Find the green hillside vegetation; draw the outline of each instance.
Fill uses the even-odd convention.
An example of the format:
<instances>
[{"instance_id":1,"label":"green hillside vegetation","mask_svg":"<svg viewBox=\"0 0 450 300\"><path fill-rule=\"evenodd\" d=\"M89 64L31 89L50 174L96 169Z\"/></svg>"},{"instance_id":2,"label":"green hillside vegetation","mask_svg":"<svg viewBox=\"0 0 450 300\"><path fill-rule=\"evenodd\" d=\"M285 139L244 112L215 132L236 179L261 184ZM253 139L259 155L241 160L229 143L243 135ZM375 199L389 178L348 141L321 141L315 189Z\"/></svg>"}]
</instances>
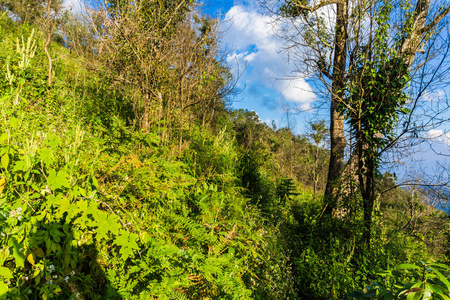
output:
<instances>
[{"instance_id":1,"label":"green hillside vegetation","mask_svg":"<svg viewBox=\"0 0 450 300\"><path fill-rule=\"evenodd\" d=\"M309 134L295 135L289 129L271 127L260 121L254 112L230 109L228 102L233 90L233 79L227 67L220 61L216 22L199 14L191 1L149 1L146 10L133 10L133 6L112 2L108 10L94 13L92 23L62 12L56 1L27 10L17 1L0 1L0 220L0 299L332 299L369 298L372 294L396 296L424 296L416 299L446 299L450 298L449 267L450 217L425 203L426 192L405 190L396 186L391 174L377 177L378 193L370 251L355 254L355 246L361 239L362 213L347 214L344 201L341 218L323 215L323 201L329 152L323 145L327 133L321 121L310 124Z\"/></svg>"}]
</instances>

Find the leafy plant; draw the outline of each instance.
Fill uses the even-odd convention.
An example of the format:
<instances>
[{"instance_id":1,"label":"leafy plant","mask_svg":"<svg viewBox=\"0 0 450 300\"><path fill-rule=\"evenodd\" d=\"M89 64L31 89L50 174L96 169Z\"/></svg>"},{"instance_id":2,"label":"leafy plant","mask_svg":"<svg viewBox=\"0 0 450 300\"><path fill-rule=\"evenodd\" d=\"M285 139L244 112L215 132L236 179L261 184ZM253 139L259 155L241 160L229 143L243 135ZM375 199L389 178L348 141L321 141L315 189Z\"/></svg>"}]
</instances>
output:
<instances>
[{"instance_id":1,"label":"leafy plant","mask_svg":"<svg viewBox=\"0 0 450 300\"><path fill-rule=\"evenodd\" d=\"M394 269L385 271L379 274L384 278L384 284L379 284L375 282L370 286L366 286L363 291L353 292L351 296L357 299L415 299L419 300L434 299L441 299L446 300L450 299L450 268L443 264L421 262L417 264L401 264Z\"/></svg>"}]
</instances>

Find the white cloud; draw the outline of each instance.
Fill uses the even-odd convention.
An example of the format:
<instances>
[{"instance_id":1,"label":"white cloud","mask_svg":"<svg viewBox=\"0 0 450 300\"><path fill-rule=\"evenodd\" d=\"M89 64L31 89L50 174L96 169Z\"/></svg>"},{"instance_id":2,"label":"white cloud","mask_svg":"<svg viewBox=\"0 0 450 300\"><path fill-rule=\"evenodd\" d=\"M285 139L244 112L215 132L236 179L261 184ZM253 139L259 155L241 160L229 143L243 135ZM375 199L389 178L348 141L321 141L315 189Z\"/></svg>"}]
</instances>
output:
<instances>
[{"instance_id":1,"label":"white cloud","mask_svg":"<svg viewBox=\"0 0 450 300\"><path fill-rule=\"evenodd\" d=\"M75 14L78 14L84 11L86 7L85 2L84 0L64 0L63 5L65 9Z\"/></svg>"},{"instance_id":2,"label":"white cloud","mask_svg":"<svg viewBox=\"0 0 450 300\"><path fill-rule=\"evenodd\" d=\"M310 102L315 99L315 95L311 87L306 82L304 78L297 78L292 80L278 81L281 83L275 85L285 98L286 99L296 103L302 104L302 108L306 109L310 109Z\"/></svg>"},{"instance_id":3,"label":"white cloud","mask_svg":"<svg viewBox=\"0 0 450 300\"><path fill-rule=\"evenodd\" d=\"M238 68L242 71L245 65L247 69L241 80L247 87L258 84L275 90L281 96L284 101L292 102L308 109L311 103L317 98L310 86L305 80L308 77L298 72L293 72L288 63L286 54L280 52L284 42L281 38L274 36L274 33L277 29L271 17L259 13L255 11L246 10L243 6L236 5L232 7L225 16L226 31L224 35L224 42L235 49L229 55L227 59L235 73ZM293 79L287 79L287 76Z\"/></svg>"},{"instance_id":4,"label":"white cloud","mask_svg":"<svg viewBox=\"0 0 450 300\"><path fill-rule=\"evenodd\" d=\"M427 137L432 140L440 142L444 142L446 145L450 147L450 132L445 132L442 130L432 129L427 132Z\"/></svg>"},{"instance_id":5,"label":"white cloud","mask_svg":"<svg viewBox=\"0 0 450 300\"><path fill-rule=\"evenodd\" d=\"M434 102L439 101L447 96L446 92L444 90L440 89L439 90L431 92L429 90L425 90L425 91L422 97L423 97L424 100L428 102Z\"/></svg>"},{"instance_id":6,"label":"white cloud","mask_svg":"<svg viewBox=\"0 0 450 300\"><path fill-rule=\"evenodd\" d=\"M280 121L279 119L274 119L276 120L269 118L265 118L265 119L261 121L266 124L271 127L272 127L273 123L276 127L279 127Z\"/></svg>"}]
</instances>

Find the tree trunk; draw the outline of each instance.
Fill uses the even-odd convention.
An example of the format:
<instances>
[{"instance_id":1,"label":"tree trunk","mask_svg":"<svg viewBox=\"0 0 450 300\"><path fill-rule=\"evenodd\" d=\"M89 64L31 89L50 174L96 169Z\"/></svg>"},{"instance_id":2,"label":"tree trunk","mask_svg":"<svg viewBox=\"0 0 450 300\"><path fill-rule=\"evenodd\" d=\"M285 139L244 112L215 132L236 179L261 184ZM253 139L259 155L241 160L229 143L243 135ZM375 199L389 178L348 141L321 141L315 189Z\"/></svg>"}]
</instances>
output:
<instances>
[{"instance_id":1,"label":"tree trunk","mask_svg":"<svg viewBox=\"0 0 450 300\"><path fill-rule=\"evenodd\" d=\"M366 250L370 248L371 233L372 217L375 200L375 158L373 153L368 153L369 149L368 143L363 136L362 129L358 133L358 171L357 169L359 185L363 203L363 216L362 243L359 243L358 249L360 248L358 252L362 254ZM371 135L370 139L374 139L376 137Z\"/></svg>"},{"instance_id":2,"label":"tree trunk","mask_svg":"<svg viewBox=\"0 0 450 300\"><path fill-rule=\"evenodd\" d=\"M331 145L329 169L325 193L326 207L324 213L330 215L336 207L336 193L335 188L337 185L341 175L344 163L344 154L346 143L344 128L344 115L338 111L338 104L342 101L344 88L346 84L346 60L348 13L348 0L344 1L337 3L337 7L336 30L332 80L332 89L330 113L330 141Z\"/></svg>"},{"instance_id":3,"label":"tree trunk","mask_svg":"<svg viewBox=\"0 0 450 300\"><path fill-rule=\"evenodd\" d=\"M364 220L363 239L363 244L365 249L370 249L371 230L372 220L372 216L375 200L374 186L375 180L375 165L373 156L372 157L367 158L367 174L366 174L364 191L363 200Z\"/></svg>"},{"instance_id":4,"label":"tree trunk","mask_svg":"<svg viewBox=\"0 0 450 300\"><path fill-rule=\"evenodd\" d=\"M184 116L184 109L183 88L182 83L183 85L183 78L181 77L179 84L179 96L180 102L179 100L180 110L180 118L179 137L179 152L181 155L182 150L183 136Z\"/></svg>"}]
</instances>

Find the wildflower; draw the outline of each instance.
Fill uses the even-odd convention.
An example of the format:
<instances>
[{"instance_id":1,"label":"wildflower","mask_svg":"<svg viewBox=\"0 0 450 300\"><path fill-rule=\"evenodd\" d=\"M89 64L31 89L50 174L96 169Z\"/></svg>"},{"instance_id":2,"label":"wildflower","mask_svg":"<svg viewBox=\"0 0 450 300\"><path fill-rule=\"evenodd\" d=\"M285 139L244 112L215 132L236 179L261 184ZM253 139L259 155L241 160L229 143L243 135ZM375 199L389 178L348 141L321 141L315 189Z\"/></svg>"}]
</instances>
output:
<instances>
[{"instance_id":1,"label":"wildflower","mask_svg":"<svg viewBox=\"0 0 450 300\"><path fill-rule=\"evenodd\" d=\"M28 291L28 294L32 294L32 290L30 288Z\"/></svg>"},{"instance_id":2,"label":"wildflower","mask_svg":"<svg viewBox=\"0 0 450 300\"><path fill-rule=\"evenodd\" d=\"M55 266L53 264L49 266L48 269L51 274L55 269Z\"/></svg>"},{"instance_id":3,"label":"wildflower","mask_svg":"<svg viewBox=\"0 0 450 300\"><path fill-rule=\"evenodd\" d=\"M21 219L22 209L23 208L19 207L14 210L10 211L9 216L10 218L14 218L15 217L19 220Z\"/></svg>"},{"instance_id":4,"label":"wildflower","mask_svg":"<svg viewBox=\"0 0 450 300\"><path fill-rule=\"evenodd\" d=\"M66 284L69 280L69 276L65 276L64 281L65 279Z\"/></svg>"}]
</instances>

